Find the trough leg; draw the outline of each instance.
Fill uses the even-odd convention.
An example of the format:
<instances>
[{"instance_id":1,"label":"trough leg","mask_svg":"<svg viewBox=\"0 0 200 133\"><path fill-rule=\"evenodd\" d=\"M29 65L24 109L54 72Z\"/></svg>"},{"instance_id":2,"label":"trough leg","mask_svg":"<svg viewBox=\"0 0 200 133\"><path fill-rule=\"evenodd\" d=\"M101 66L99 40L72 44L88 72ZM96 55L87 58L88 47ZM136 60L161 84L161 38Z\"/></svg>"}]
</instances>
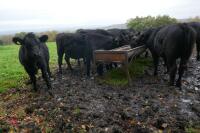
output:
<instances>
[{"instance_id":1,"label":"trough leg","mask_svg":"<svg viewBox=\"0 0 200 133\"><path fill-rule=\"evenodd\" d=\"M128 81L128 85L131 86L131 79L128 67L128 60L124 62L125 68L126 73Z\"/></svg>"}]
</instances>

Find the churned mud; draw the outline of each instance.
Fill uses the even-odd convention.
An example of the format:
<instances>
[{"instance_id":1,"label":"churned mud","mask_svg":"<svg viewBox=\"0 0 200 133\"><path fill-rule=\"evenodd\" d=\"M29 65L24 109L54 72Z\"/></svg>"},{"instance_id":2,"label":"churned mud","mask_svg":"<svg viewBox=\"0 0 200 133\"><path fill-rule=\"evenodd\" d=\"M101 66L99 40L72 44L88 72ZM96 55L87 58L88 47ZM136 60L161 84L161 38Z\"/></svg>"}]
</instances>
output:
<instances>
[{"instance_id":1,"label":"churned mud","mask_svg":"<svg viewBox=\"0 0 200 133\"><path fill-rule=\"evenodd\" d=\"M39 92L35 93L31 91L31 86L26 86L19 89L14 88L4 93L0 94L0 129L4 132L10 131L19 132L59 132L74 133L72 132L82 133L86 132L93 133L137 133L162 132L178 132L183 133L189 128L195 128L197 132L200 125L200 62L197 62L193 57L188 64L188 70L185 74L183 80L183 85L182 89L168 86L168 76L162 71L164 66L160 66L159 75L156 77L152 76L153 70L152 66L145 70L145 74L134 79L131 87L126 86L122 87L111 86L98 82L97 78L86 79L77 66L72 74L69 70L65 70L61 77L55 69L54 76L52 80L54 97L49 96L45 91L46 87L44 82L40 77L38 83L40 90Z\"/></svg>"}]
</instances>

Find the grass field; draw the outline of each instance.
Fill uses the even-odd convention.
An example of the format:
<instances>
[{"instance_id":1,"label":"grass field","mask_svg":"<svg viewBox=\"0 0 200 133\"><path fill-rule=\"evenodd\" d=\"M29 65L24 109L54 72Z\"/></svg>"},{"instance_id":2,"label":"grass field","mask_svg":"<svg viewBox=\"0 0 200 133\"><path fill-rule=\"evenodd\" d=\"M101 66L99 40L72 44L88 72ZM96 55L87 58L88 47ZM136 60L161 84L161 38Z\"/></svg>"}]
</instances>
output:
<instances>
[{"instance_id":1,"label":"grass field","mask_svg":"<svg viewBox=\"0 0 200 133\"><path fill-rule=\"evenodd\" d=\"M23 85L25 77L26 79L27 77L27 75L24 70L22 66L19 62L18 57L18 51L20 46L16 45L9 45L5 46L0 46L0 92L2 92L10 88L18 87ZM50 66L52 66L56 63L57 59L57 55L55 42L51 42L47 44L50 51Z\"/></svg>"}]
</instances>

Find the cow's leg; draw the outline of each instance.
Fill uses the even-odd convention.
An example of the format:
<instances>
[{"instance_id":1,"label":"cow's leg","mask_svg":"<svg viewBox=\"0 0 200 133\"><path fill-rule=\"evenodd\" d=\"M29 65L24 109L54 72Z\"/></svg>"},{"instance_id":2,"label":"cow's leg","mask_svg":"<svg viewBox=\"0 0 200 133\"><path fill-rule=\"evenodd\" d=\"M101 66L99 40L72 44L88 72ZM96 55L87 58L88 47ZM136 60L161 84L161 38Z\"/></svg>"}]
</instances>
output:
<instances>
[{"instance_id":1,"label":"cow's leg","mask_svg":"<svg viewBox=\"0 0 200 133\"><path fill-rule=\"evenodd\" d=\"M102 76L103 74L103 65L104 64L101 63L97 64L97 72L99 76Z\"/></svg>"},{"instance_id":2,"label":"cow's leg","mask_svg":"<svg viewBox=\"0 0 200 133\"><path fill-rule=\"evenodd\" d=\"M52 89L52 87L50 79L46 68L44 67L42 67L41 70L43 79L44 79L47 85L47 87L48 89Z\"/></svg>"},{"instance_id":3,"label":"cow's leg","mask_svg":"<svg viewBox=\"0 0 200 133\"><path fill-rule=\"evenodd\" d=\"M107 71L110 70L110 65L109 64L105 64L106 69Z\"/></svg>"},{"instance_id":4,"label":"cow's leg","mask_svg":"<svg viewBox=\"0 0 200 133\"><path fill-rule=\"evenodd\" d=\"M59 69L59 73L62 73L62 61L64 53L63 52L59 52L58 55L58 63Z\"/></svg>"},{"instance_id":5,"label":"cow's leg","mask_svg":"<svg viewBox=\"0 0 200 133\"><path fill-rule=\"evenodd\" d=\"M31 73L28 73L32 84L33 84L33 87L34 91L37 91L36 81L36 77L35 74Z\"/></svg>"},{"instance_id":6,"label":"cow's leg","mask_svg":"<svg viewBox=\"0 0 200 133\"><path fill-rule=\"evenodd\" d=\"M72 71L73 70L71 65L70 62L70 57L68 57L65 53L65 60L67 64L69 69Z\"/></svg>"},{"instance_id":7,"label":"cow's leg","mask_svg":"<svg viewBox=\"0 0 200 133\"><path fill-rule=\"evenodd\" d=\"M157 74L159 61L159 57L155 54L152 54L154 65L154 76L158 75Z\"/></svg>"},{"instance_id":8,"label":"cow's leg","mask_svg":"<svg viewBox=\"0 0 200 133\"><path fill-rule=\"evenodd\" d=\"M115 68L119 67L118 66L118 64L117 63L113 63Z\"/></svg>"},{"instance_id":9,"label":"cow's leg","mask_svg":"<svg viewBox=\"0 0 200 133\"><path fill-rule=\"evenodd\" d=\"M108 63L107 65L106 63L106 70L111 70L112 68L112 63Z\"/></svg>"},{"instance_id":10,"label":"cow's leg","mask_svg":"<svg viewBox=\"0 0 200 133\"><path fill-rule=\"evenodd\" d=\"M147 56L149 55L147 49L145 52L145 58L149 57Z\"/></svg>"},{"instance_id":11,"label":"cow's leg","mask_svg":"<svg viewBox=\"0 0 200 133\"><path fill-rule=\"evenodd\" d=\"M86 64L86 59L84 57L83 60L84 64Z\"/></svg>"},{"instance_id":12,"label":"cow's leg","mask_svg":"<svg viewBox=\"0 0 200 133\"><path fill-rule=\"evenodd\" d=\"M50 69L48 61L47 64L47 70L49 77L53 77L52 76Z\"/></svg>"},{"instance_id":13,"label":"cow's leg","mask_svg":"<svg viewBox=\"0 0 200 133\"><path fill-rule=\"evenodd\" d=\"M113 69L113 63L110 63L109 65L110 69Z\"/></svg>"},{"instance_id":14,"label":"cow's leg","mask_svg":"<svg viewBox=\"0 0 200 133\"><path fill-rule=\"evenodd\" d=\"M168 66L169 70L170 80L169 85L172 86L174 85L174 82L176 74L177 69L176 60L172 60L174 61L168 61Z\"/></svg>"},{"instance_id":15,"label":"cow's leg","mask_svg":"<svg viewBox=\"0 0 200 133\"><path fill-rule=\"evenodd\" d=\"M80 58L77 59L78 63L79 68L81 66L80 59Z\"/></svg>"},{"instance_id":16,"label":"cow's leg","mask_svg":"<svg viewBox=\"0 0 200 133\"><path fill-rule=\"evenodd\" d=\"M87 67L86 66L87 71L86 69L87 73L88 78L90 75L90 70L91 64L91 60L88 56L86 59L86 63Z\"/></svg>"},{"instance_id":17,"label":"cow's leg","mask_svg":"<svg viewBox=\"0 0 200 133\"><path fill-rule=\"evenodd\" d=\"M169 72L169 68L168 68L166 56L163 56L163 58L164 64L163 64L166 69L167 70L163 73L166 74Z\"/></svg>"},{"instance_id":18,"label":"cow's leg","mask_svg":"<svg viewBox=\"0 0 200 133\"><path fill-rule=\"evenodd\" d=\"M200 54L199 56L200 50L200 42L196 42L197 57L196 58L199 62L200 58Z\"/></svg>"},{"instance_id":19,"label":"cow's leg","mask_svg":"<svg viewBox=\"0 0 200 133\"><path fill-rule=\"evenodd\" d=\"M179 69L179 73L178 71L179 77L177 81L176 80L176 85L177 87L181 87L181 80L185 70L187 69L187 61L186 60L182 60L182 58L180 64Z\"/></svg>"}]
</instances>

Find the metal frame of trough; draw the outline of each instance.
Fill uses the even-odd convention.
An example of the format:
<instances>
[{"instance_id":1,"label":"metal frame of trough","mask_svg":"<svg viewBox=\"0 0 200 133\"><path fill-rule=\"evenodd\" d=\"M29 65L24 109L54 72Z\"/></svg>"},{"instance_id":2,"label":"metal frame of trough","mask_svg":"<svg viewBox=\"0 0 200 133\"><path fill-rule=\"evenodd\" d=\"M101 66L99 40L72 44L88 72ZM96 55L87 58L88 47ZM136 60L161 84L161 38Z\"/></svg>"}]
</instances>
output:
<instances>
[{"instance_id":1,"label":"metal frame of trough","mask_svg":"<svg viewBox=\"0 0 200 133\"><path fill-rule=\"evenodd\" d=\"M96 64L98 62L108 63L112 62L121 63L125 66L125 69L128 80L128 84L131 85L131 79L128 68L129 59L131 59L130 62L131 62L133 58L142 53L146 50L146 48L143 44L143 46L136 47L131 49L130 46L131 45L126 45L124 46L110 50L95 50L93 54L94 54L94 64Z\"/></svg>"}]
</instances>

